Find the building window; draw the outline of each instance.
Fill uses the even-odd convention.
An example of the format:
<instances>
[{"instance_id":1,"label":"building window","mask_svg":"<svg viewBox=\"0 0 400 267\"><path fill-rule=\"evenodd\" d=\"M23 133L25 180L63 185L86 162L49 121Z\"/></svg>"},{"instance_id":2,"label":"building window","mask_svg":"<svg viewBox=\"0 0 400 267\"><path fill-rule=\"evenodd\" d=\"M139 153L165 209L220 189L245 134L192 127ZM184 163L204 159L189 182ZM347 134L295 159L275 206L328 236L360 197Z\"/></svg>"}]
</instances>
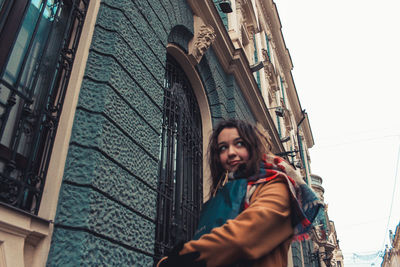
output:
<instances>
[{"instance_id":1,"label":"building window","mask_svg":"<svg viewBox=\"0 0 400 267\"><path fill-rule=\"evenodd\" d=\"M38 213L46 176L47 169L66 90L88 5L89 0L4 0L0 5L0 154L0 201L26 211L36 214Z\"/></svg>"},{"instance_id":2,"label":"building window","mask_svg":"<svg viewBox=\"0 0 400 267\"><path fill-rule=\"evenodd\" d=\"M267 53L268 57L270 62L272 63L271 53L270 46L270 42L267 35L266 34L266 39Z\"/></svg>"},{"instance_id":3,"label":"building window","mask_svg":"<svg viewBox=\"0 0 400 267\"><path fill-rule=\"evenodd\" d=\"M161 141L158 194L155 254L157 259L180 241L190 240L196 228L202 201L202 128L200 110L192 88L183 70L172 57L168 55L166 67L164 99L163 122Z\"/></svg>"},{"instance_id":4,"label":"building window","mask_svg":"<svg viewBox=\"0 0 400 267\"><path fill-rule=\"evenodd\" d=\"M302 256L300 246L301 245L300 242L295 241L291 243L292 253L292 258L294 267L298 267L303 266L301 258L302 258Z\"/></svg>"}]
</instances>

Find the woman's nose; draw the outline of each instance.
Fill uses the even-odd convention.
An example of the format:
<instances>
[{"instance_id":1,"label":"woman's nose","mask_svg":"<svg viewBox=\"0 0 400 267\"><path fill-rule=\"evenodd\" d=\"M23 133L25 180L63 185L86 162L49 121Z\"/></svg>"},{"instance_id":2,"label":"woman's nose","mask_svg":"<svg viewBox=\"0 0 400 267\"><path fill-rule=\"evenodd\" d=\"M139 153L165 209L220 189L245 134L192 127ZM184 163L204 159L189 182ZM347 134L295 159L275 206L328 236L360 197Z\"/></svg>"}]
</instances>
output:
<instances>
[{"instance_id":1,"label":"woman's nose","mask_svg":"<svg viewBox=\"0 0 400 267\"><path fill-rule=\"evenodd\" d=\"M228 155L231 156L236 155L236 151L234 147L233 146L229 146L228 149Z\"/></svg>"}]
</instances>

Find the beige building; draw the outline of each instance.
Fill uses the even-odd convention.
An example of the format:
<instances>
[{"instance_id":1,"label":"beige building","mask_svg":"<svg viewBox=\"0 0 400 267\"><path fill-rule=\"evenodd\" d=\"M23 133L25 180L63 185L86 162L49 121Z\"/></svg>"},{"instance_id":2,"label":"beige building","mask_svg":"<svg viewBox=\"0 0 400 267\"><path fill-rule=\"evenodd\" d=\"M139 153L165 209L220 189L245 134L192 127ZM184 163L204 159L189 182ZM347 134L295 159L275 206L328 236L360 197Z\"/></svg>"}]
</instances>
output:
<instances>
[{"instance_id":1,"label":"beige building","mask_svg":"<svg viewBox=\"0 0 400 267\"><path fill-rule=\"evenodd\" d=\"M324 210L320 211L320 214L318 215L311 234L311 238L313 243L313 254L319 262L320 266L325 267L343 267L344 265L343 259L344 260L342 252L340 248L336 230L335 225L333 221L329 220L328 211L328 206L325 204ZM322 201L324 201L324 194L325 190L322 186L323 179L319 176L312 173L312 187Z\"/></svg>"},{"instance_id":2,"label":"beige building","mask_svg":"<svg viewBox=\"0 0 400 267\"><path fill-rule=\"evenodd\" d=\"M312 184L309 149L313 147L314 141L307 113L302 109L291 72L293 66L289 52L285 44L281 29L281 25L276 6L273 1L231 1L233 13L228 13L225 25L228 29L229 35L235 47L244 51L251 67L254 72L254 76L262 95L262 99L273 121L276 131L268 131L273 134L277 132L280 142L279 147L284 146L274 152L286 157L298 171L305 181L310 185ZM305 267L313 266L309 258L310 248L306 245L300 243L300 246L292 247L289 252L289 261L288 266Z\"/></svg>"},{"instance_id":3,"label":"beige building","mask_svg":"<svg viewBox=\"0 0 400 267\"><path fill-rule=\"evenodd\" d=\"M389 248L388 246L385 250L385 253L383 259L383 263L382 261L381 267L395 267L400 266L400 224L397 225L394 235L391 230L390 233L390 243L391 247Z\"/></svg>"}]
</instances>

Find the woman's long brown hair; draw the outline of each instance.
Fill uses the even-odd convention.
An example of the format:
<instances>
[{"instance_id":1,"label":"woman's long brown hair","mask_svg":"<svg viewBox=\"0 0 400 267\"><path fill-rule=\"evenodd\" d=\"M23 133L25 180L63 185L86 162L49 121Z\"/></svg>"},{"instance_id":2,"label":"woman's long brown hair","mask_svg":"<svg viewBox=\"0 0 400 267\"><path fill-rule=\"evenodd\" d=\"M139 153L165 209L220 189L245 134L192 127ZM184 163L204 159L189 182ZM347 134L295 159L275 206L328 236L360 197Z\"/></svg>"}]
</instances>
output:
<instances>
[{"instance_id":1,"label":"woman's long brown hair","mask_svg":"<svg viewBox=\"0 0 400 267\"><path fill-rule=\"evenodd\" d=\"M220 161L219 156L218 137L222 130L226 128L236 128L240 136L243 140L244 144L248 151L249 155L249 159L247 163L241 170L246 178L253 175L258 171L264 153L270 153L271 148L271 144L268 136L253 125L244 121L235 119L220 121L213 131L212 136L211 134L208 150L208 157L212 180L211 193L213 193L216 189L218 182L225 172Z\"/></svg>"}]
</instances>

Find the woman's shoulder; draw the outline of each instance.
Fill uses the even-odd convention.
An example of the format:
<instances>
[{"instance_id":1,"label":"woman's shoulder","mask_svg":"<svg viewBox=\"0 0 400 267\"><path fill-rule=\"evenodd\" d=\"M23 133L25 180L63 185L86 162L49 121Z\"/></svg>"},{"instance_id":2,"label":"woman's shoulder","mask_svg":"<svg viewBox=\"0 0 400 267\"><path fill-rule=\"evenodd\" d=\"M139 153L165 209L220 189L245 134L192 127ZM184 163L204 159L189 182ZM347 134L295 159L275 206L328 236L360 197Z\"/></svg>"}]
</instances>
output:
<instances>
[{"instance_id":1,"label":"woman's shoulder","mask_svg":"<svg viewBox=\"0 0 400 267\"><path fill-rule=\"evenodd\" d=\"M280 157L270 153L271 154L264 154L263 161L265 168L268 169L275 170L284 174L283 176L286 176L291 183L291 184L295 184L300 185L305 183L303 179L299 169L297 169L284 159Z\"/></svg>"},{"instance_id":2,"label":"woman's shoulder","mask_svg":"<svg viewBox=\"0 0 400 267\"><path fill-rule=\"evenodd\" d=\"M283 203L289 202L290 196L288 182L287 182L285 177L284 177L279 176L272 180L265 183L259 184L252 195L250 203L258 200L263 199L267 200L268 202L273 201L278 201Z\"/></svg>"}]
</instances>

